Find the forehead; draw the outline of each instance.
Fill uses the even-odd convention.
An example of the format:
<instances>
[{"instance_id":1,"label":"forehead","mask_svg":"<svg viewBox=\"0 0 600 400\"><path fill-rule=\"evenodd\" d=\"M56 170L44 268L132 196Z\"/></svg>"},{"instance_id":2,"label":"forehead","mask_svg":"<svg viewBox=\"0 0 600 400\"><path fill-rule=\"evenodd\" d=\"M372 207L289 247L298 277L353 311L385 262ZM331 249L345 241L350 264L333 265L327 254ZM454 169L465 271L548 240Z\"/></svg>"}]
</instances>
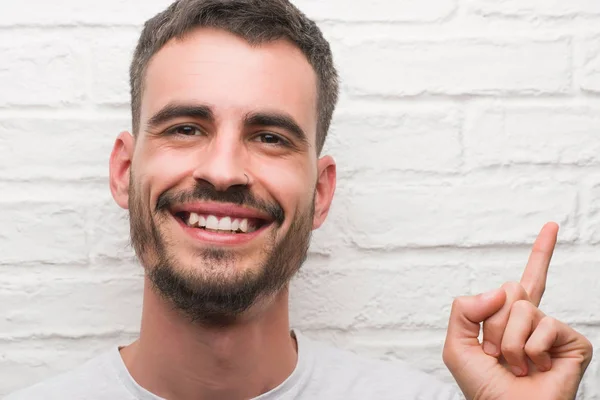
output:
<instances>
[{"instance_id":1,"label":"forehead","mask_svg":"<svg viewBox=\"0 0 600 400\"><path fill-rule=\"evenodd\" d=\"M141 108L141 126L155 113L169 103L207 104L214 108L217 117L228 118L260 110L281 111L292 115L314 142L317 119L317 77L312 67L300 49L289 41L281 39L256 46L252 46L243 39L225 31L211 28L200 28L180 39L172 39L151 59L146 72Z\"/></svg>"}]
</instances>

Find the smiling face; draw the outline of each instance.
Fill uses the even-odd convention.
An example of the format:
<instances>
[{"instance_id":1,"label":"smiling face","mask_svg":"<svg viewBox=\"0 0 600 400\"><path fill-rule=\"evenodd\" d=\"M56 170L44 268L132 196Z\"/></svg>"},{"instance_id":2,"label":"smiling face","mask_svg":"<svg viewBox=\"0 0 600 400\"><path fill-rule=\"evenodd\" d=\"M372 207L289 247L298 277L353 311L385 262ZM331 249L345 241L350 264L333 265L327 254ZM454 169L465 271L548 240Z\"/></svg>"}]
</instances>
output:
<instances>
[{"instance_id":1,"label":"smiling face","mask_svg":"<svg viewBox=\"0 0 600 400\"><path fill-rule=\"evenodd\" d=\"M217 322L234 319L262 298L272 296L286 285L305 259L311 230L319 227L327 215L335 187L335 164L330 157L317 158L316 147L317 110L317 76L300 50L284 39L253 47L244 40L222 30L201 28L179 40L172 40L153 57L147 69L141 107L140 130L135 140L126 132L118 137L111 159L111 188L116 201L130 212L132 243L156 290L194 319Z\"/></svg>"}]
</instances>

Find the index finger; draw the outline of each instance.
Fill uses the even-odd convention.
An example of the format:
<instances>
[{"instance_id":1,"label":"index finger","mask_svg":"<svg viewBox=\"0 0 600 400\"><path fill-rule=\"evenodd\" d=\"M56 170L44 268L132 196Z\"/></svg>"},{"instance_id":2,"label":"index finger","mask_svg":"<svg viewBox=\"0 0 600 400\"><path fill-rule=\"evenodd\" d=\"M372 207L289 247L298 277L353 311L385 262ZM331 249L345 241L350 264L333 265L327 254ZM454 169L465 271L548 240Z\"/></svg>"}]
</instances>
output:
<instances>
[{"instance_id":1,"label":"index finger","mask_svg":"<svg viewBox=\"0 0 600 400\"><path fill-rule=\"evenodd\" d=\"M541 230L533 246L531 253L520 282L528 294L531 301L534 305L539 306L542 297L545 289L548 270L555 246L556 245L559 226L553 222L548 222Z\"/></svg>"}]
</instances>

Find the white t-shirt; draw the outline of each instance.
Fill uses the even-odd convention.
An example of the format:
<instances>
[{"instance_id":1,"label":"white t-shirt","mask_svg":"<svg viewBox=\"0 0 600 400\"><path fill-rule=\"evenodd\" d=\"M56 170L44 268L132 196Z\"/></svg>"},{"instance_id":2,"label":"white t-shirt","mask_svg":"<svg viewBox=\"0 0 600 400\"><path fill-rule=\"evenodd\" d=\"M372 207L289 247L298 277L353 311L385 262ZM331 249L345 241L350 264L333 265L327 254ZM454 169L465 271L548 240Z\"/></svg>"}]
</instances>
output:
<instances>
[{"instance_id":1,"label":"white t-shirt","mask_svg":"<svg viewBox=\"0 0 600 400\"><path fill-rule=\"evenodd\" d=\"M342 400L374 399L381 400L457 400L463 398L455 387L441 382L433 377L397 361L392 362L365 359L351 352L340 350L311 340L295 331L298 347L298 360L295 370L282 384L270 391L255 398L254 400L301 400ZM136 383L129 373L120 355L118 348L113 349L87 362L78 368L10 395L4 400L165 400L149 392Z\"/></svg>"}]
</instances>

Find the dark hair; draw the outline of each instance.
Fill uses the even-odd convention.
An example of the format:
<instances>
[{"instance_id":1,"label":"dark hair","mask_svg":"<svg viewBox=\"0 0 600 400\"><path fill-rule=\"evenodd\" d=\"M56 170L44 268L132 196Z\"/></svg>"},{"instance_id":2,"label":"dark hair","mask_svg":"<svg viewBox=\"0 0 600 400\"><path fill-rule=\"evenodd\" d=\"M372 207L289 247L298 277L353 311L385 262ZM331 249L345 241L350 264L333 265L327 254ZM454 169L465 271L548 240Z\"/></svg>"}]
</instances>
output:
<instances>
[{"instance_id":1,"label":"dark hair","mask_svg":"<svg viewBox=\"0 0 600 400\"><path fill-rule=\"evenodd\" d=\"M179 0L171 4L167 9L146 22L135 51L130 70L131 98L133 125L133 132L136 136L139 130L141 101L145 73L151 58L169 41L174 38L181 38L198 27L209 27L222 29L241 37L252 45L256 45L284 38L292 41L304 54L314 69L318 79L318 93L317 110L319 114L317 130L317 154L322 150L337 101L339 88L338 78L329 44L324 38L318 26L287 0Z\"/></svg>"}]
</instances>

